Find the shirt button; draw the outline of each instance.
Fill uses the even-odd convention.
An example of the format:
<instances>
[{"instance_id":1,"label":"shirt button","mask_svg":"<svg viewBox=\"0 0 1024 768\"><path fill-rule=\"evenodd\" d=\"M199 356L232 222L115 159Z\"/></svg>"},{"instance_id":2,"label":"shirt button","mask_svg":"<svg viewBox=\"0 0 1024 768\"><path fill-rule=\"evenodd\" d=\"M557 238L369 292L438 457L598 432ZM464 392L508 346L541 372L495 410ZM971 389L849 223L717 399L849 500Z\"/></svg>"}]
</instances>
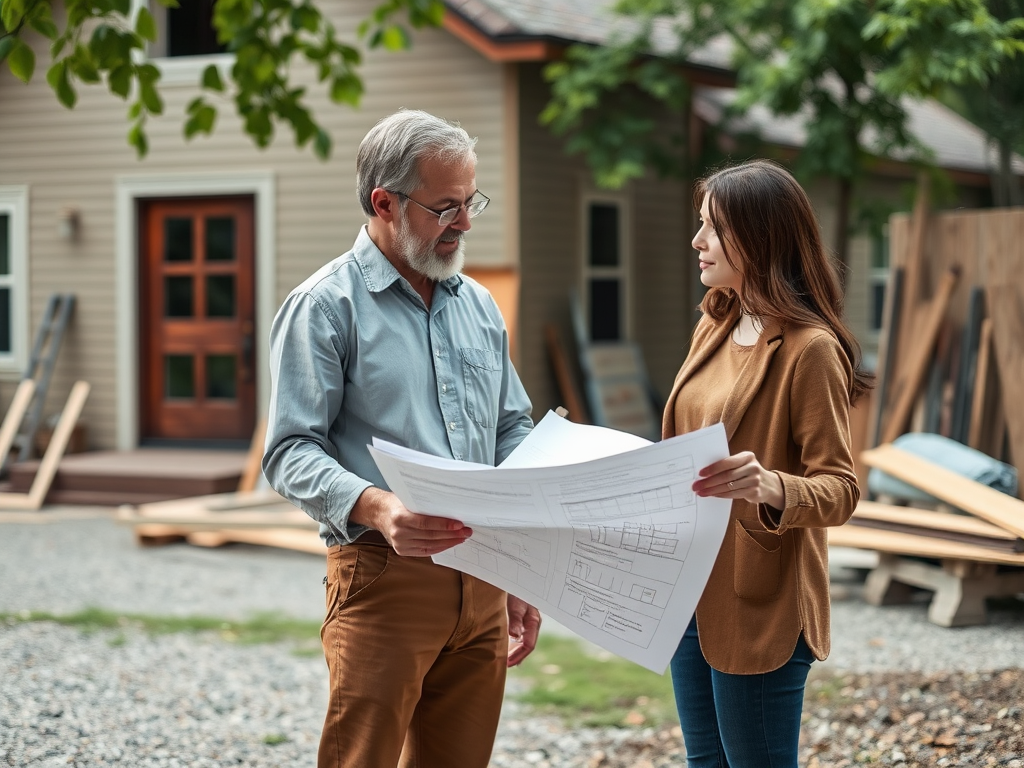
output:
<instances>
[{"instance_id":1,"label":"shirt button","mask_svg":"<svg viewBox=\"0 0 1024 768\"><path fill-rule=\"evenodd\" d=\"M449 431L454 431L456 427L456 426L455 422L450 422L449 421L448 426Z\"/></svg>"},{"instance_id":2,"label":"shirt button","mask_svg":"<svg viewBox=\"0 0 1024 768\"><path fill-rule=\"evenodd\" d=\"M435 357L439 358L441 357L441 353L440 350L435 350Z\"/></svg>"},{"instance_id":3,"label":"shirt button","mask_svg":"<svg viewBox=\"0 0 1024 768\"><path fill-rule=\"evenodd\" d=\"M447 391L447 386L448 385L444 384L442 386L442 394L445 394Z\"/></svg>"}]
</instances>

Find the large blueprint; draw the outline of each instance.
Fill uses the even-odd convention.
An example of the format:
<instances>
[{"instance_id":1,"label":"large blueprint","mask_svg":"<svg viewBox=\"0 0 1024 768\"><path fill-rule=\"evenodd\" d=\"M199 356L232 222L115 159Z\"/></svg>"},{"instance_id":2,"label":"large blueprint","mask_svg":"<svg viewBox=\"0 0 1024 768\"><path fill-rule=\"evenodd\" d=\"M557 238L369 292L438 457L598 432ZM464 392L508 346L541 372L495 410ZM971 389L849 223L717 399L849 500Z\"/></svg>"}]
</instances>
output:
<instances>
[{"instance_id":1,"label":"large blueprint","mask_svg":"<svg viewBox=\"0 0 1024 768\"><path fill-rule=\"evenodd\" d=\"M730 501L697 497L690 488L699 469L728 455L727 441L721 424L655 444L614 430L574 424L549 413L520 447L498 468L438 458L375 440L371 451L389 487L411 511L457 519L474 528L471 539L434 557L434 561L475 576L520 597L586 639L658 673L663 673L694 611L716 557L728 523Z\"/></svg>"}]
</instances>

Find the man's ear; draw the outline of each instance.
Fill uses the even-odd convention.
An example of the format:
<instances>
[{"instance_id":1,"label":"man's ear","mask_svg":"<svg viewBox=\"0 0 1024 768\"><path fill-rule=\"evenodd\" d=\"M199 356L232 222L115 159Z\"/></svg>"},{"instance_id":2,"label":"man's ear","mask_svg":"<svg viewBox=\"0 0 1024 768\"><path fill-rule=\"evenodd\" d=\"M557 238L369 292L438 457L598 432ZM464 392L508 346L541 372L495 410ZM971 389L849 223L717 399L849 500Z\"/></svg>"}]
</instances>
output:
<instances>
[{"instance_id":1,"label":"man's ear","mask_svg":"<svg viewBox=\"0 0 1024 768\"><path fill-rule=\"evenodd\" d=\"M371 193L370 201L376 215L385 222L390 223L394 220L397 208L397 200L390 194L382 188L375 188Z\"/></svg>"}]
</instances>

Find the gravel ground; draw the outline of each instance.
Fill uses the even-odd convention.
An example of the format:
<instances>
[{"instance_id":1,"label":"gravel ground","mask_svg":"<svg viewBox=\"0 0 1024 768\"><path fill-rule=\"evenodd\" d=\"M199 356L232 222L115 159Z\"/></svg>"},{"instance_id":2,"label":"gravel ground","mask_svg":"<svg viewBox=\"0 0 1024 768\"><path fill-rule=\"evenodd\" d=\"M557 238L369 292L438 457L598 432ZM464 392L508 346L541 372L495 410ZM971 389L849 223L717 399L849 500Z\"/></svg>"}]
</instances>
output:
<instances>
[{"instance_id":1,"label":"gravel ground","mask_svg":"<svg viewBox=\"0 0 1024 768\"><path fill-rule=\"evenodd\" d=\"M0 765L29 766L313 766L326 694L326 671L321 658L302 655L288 645L239 646L210 635L183 634L151 637L135 630L88 632L47 623L0 624ZM926 604L876 609L859 601L856 573L836 570L832 657L814 668L805 717L803 763L813 768L869 763L884 765L1000 765L1024 768L1024 713L1024 610L1011 604L992 612L989 626L949 630L927 623ZM129 530L115 525L108 510L63 508L31 514L0 514L0 613L43 611L66 614L89 606L127 613L212 616L238 620L266 610L312 621L321 619L323 561L307 554L238 545L213 551L184 545L138 549ZM533 717L508 700L492 761L493 768L685 765L678 729L568 729L556 719Z\"/></svg>"}]
</instances>

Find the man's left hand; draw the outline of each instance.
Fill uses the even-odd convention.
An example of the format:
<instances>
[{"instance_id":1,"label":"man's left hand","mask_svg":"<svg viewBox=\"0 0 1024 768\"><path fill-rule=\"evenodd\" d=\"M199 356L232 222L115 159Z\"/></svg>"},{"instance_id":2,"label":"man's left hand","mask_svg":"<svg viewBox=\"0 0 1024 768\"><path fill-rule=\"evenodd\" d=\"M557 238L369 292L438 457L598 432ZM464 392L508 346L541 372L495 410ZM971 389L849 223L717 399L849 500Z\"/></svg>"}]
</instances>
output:
<instances>
[{"instance_id":1,"label":"man's left hand","mask_svg":"<svg viewBox=\"0 0 1024 768\"><path fill-rule=\"evenodd\" d=\"M508 667L517 666L533 651L537 643L541 622L541 617L538 610L524 601L508 593L507 598L508 630L510 641L507 662Z\"/></svg>"}]
</instances>

